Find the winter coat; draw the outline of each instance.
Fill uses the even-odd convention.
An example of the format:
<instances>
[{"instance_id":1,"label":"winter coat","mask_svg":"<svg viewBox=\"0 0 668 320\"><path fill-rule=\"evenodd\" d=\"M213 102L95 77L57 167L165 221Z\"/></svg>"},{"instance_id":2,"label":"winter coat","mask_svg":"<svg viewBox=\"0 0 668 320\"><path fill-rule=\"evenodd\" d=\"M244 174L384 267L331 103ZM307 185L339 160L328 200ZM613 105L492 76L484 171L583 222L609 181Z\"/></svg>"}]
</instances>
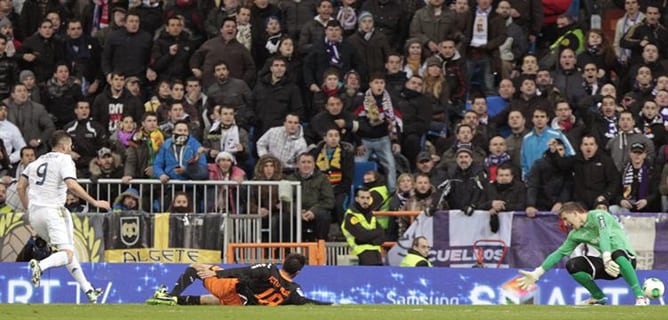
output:
<instances>
[{"instance_id":1,"label":"winter coat","mask_svg":"<svg viewBox=\"0 0 668 320\"><path fill-rule=\"evenodd\" d=\"M534 207L541 211L549 211L558 202L564 203L572 200L573 180L571 171L566 171L562 170L557 166L556 162L558 155L546 152L545 156L537 160L532 167L530 174L528 175L526 205L528 207Z\"/></svg>"},{"instance_id":2,"label":"winter coat","mask_svg":"<svg viewBox=\"0 0 668 320\"><path fill-rule=\"evenodd\" d=\"M355 32L354 34L347 38L347 41L356 48L357 48L362 59L361 63L367 66L368 70L368 74L373 74L379 72L385 72L385 62L389 53L391 52L390 46L385 34L384 34L376 29L373 32L371 37L367 40L365 39L365 35L360 31Z\"/></svg>"},{"instance_id":3,"label":"winter coat","mask_svg":"<svg viewBox=\"0 0 668 320\"><path fill-rule=\"evenodd\" d=\"M111 32L108 37L102 53L102 72L106 75L114 71L120 71L127 77L133 76L137 77L144 82L145 78L146 69L149 64L151 54L152 42L152 37L146 31L140 30L134 33L130 33L125 29L119 29Z\"/></svg>"},{"instance_id":4,"label":"winter coat","mask_svg":"<svg viewBox=\"0 0 668 320\"><path fill-rule=\"evenodd\" d=\"M303 107L300 90L294 83L285 78L280 79L277 83L272 83L271 75L267 75L259 81L253 91L252 111L256 118L256 126L259 132L257 134L261 135L272 127L281 126L285 120L285 116L289 113L294 113L303 118Z\"/></svg>"},{"instance_id":5,"label":"winter coat","mask_svg":"<svg viewBox=\"0 0 668 320\"><path fill-rule=\"evenodd\" d=\"M218 36L205 42L191 57L189 63L191 69L196 68L202 70L202 81L204 88L212 85L216 80L213 73L215 65L221 62L226 62L229 72L229 77L243 80L249 85L254 83L256 76L256 67L249 51L235 39L225 42L222 36Z\"/></svg>"},{"instance_id":6,"label":"winter coat","mask_svg":"<svg viewBox=\"0 0 668 320\"><path fill-rule=\"evenodd\" d=\"M7 57L4 53L0 57L0 100L3 100L9 97L11 92L11 87L18 82L19 68L17 61L13 58Z\"/></svg>"},{"instance_id":7,"label":"winter coat","mask_svg":"<svg viewBox=\"0 0 668 320\"><path fill-rule=\"evenodd\" d=\"M20 49L17 50L15 57L20 61L23 66L22 69L29 69L34 71L36 83L43 83L53 76L56 62L65 61L65 54L64 47L61 41L52 37L48 39L43 38L38 32L24 40ZM31 62L28 62L23 59L23 55L31 53L38 57Z\"/></svg>"},{"instance_id":8,"label":"winter coat","mask_svg":"<svg viewBox=\"0 0 668 320\"><path fill-rule=\"evenodd\" d=\"M97 156L97 151L108 142L109 136L106 128L99 123L90 119L88 119L71 121L62 128L72 137L73 143L73 151L78 153L80 157L75 163L78 169L83 169L90 163L90 161Z\"/></svg>"},{"instance_id":9,"label":"winter coat","mask_svg":"<svg viewBox=\"0 0 668 320\"><path fill-rule=\"evenodd\" d=\"M335 201L333 189L326 175L315 169L312 175L307 177L303 177L297 172L290 174L287 178L287 180L300 182L303 190L308 190L307 192L303 192L301 204L303 210L309 210L313 212L331 211L334 207Z\"/></svg>"},{"instance_id":10,"label":"winter coat","mask_svg":"<svg viewBox=\"0 0 668 320\"><path fill-rule=\"evenodd\" d=\"M112 95L110 86L95 98L91 108L91 114L93 119L94 119L107 128L108 132L113 133L117 130L119 125L122 120L123 115L127 114L131 115L136 123L140 123L144 110L139 99L128 92L125 88L117 99L112 96Z\"/></svg>"},{"instance_id":11,"label":"winter coat","mask_svg":"<svg viewBox=\"0 0 668 320\"><path fill-rule=\"evenodd\" d=\"M159 177L164 174L168 175L170 179L181 180L189 180L191 179L184 174L179 174L175 172L175 169L180 166L186 168L194 165L198 165L205 168L207 164L206 157L200 156L196 162L189 164L188 161L195 158L198 150L201 146L200 142L198 141L191 135L188 139L185 145L182 146L183 150L180 153L180 157L177 157L173 143L173 138L167 139L160 148L155 158L153 167L155 177Z\"/></svg>"},{"instance_id":12,"label":"winter coat","mask_svg":"<svg viewBox=\"0 0 668 320\"><path fill-rule=\"evenodd\" d=\"M164 30L153 44L151 55L150 64L152 69L162 77L169 79L178 79L185 80L191 73L189 66L189 61L190 57L195 50L195 48L190 40L190 35L186 32L182 32L176 37L170 35ZM177 45L178 49L175 55L170 54L170 46Z\"/></svg>"}]
</instances>

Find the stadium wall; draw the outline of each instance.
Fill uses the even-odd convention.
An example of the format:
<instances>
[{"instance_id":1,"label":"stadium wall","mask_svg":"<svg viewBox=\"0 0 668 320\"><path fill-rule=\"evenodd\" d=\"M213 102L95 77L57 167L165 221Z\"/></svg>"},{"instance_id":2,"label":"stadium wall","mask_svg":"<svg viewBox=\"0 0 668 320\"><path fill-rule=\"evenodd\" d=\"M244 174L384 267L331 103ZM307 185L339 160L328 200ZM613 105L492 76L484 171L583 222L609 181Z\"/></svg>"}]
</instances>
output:
<instances>
[{"instance_id":1,"label":"stadium wall","mask_svg":"<svg viewBox=\"0 0 668 320\"><path fill-rule=\"evenodd\" d=\"M529 292L518 289L515 281L518 275L517 269L445 268L356 267L311 266L305 268L297 278L307 297L342 304L448 304L482 305L515 303L561 305L572 305L588 298L588 293L573 280L564 269L553 269L540 279L537 287ZM155 288L161 284L171 285L187 265L183 264L145 264L83 263L83 268L92 283L105 289L101 302L118 304L129 303L142 303L153 294ZM43 276L41 288L32 288L27 263L0 263L0 303L85 303L86 299L64 267L47 270ZM599 281L611 304L633 304L635 300L631 291L622 279L614 281ZM639 271L640 281L650 276L668 280L668 270ZM197 282L184 294L205 294L204 290ZM662 300L651 302L664 304Z\"/></svg>"}]
</instances>

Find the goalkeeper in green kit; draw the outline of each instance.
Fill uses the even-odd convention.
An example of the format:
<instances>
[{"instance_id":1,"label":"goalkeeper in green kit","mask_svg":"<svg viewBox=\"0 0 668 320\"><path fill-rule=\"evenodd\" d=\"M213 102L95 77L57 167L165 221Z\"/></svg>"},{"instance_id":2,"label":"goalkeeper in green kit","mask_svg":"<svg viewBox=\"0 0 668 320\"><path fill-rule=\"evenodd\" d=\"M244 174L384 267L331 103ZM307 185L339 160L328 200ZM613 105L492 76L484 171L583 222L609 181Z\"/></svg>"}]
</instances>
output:
<instances>
[{"instance_id":1,"label":"goalkeeper in green kit","mask_svg":"<svg viewBox=\"0 0 668 320\"><path fill-rule=\"evenodd\" d=\"M630 286L636 298L636 305L648 305L649 301L643 294L635 271L636 261L635 252L631 246L627 236L620 225L611 214L603 210L593 210L589 212L577 203L571 202L564 204L559 212L559 217L567 226L572 228L563 244L543 261L542 265L531 271L519 270L523 276L517 281L525 291L530 287L548 270L560 261L563 257L568 256L582 243L595 247L601 253L601 257L587 256L580 256L569 259L566 264L566 268L572 277L589 291L592 296L583 304L596 305L603 305L607 303L607 299L602 291L594 281L596 279L615 280L621 276Z\"/></svg>"}]
</instances>

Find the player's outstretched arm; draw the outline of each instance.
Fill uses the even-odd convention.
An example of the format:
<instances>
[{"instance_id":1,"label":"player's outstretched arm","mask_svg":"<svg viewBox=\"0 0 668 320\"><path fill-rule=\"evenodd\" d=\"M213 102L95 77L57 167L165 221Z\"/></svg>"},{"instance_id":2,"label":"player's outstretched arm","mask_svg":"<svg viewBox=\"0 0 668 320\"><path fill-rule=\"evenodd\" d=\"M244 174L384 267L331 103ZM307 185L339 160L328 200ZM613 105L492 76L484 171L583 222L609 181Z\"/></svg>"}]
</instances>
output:
<instances>
[{"instance_id":1,"label":"player's outstretched arm","mask_svg":"<svg viewBox=\"0 0 668 320\"><path fill-rule=\"evenodd\" d=\"M66 179L65 182L69 190L73 192L82 199L90 203L96 207L103 209L110 210L110 205L108 201L100 200L95 199L87 193L79 183L73 179Z\"/></svg>"},{"instance_id":2,"label":"player's outstretched arm","mask_svg":"<svg viewBox=\"0 0 668 320\"><path fill-rule=\"evenodd\" d=\"M518 279L518 283L522 289L527 290L534 284L538 281L538 280L545 272L545 271L542 267L538 267L533 270L534 271L519 270L519 271L523 276Z\"/></svg>"}]
</instances>

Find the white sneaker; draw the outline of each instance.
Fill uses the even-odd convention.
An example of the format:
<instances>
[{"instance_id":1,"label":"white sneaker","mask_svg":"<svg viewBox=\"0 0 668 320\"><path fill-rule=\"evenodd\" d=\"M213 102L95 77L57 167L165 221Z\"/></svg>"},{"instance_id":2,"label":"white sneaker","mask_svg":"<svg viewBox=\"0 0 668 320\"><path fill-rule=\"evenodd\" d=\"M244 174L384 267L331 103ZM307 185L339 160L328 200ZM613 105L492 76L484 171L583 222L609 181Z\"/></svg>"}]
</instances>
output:
<instances>
[{"instance_id":1,"label":"white sneaker","mask_svg":"<svg viewBox=\"0 0 668 320\"><path fill-rule=\"evenodd\" d=\"M99 288L93 288L95 289L91 289L86 292L86 295L89 301L89 303L96 304L99 297L100 296L103 294L103 289Z\"/></svg>"},{"instance_id":2,"label":"white sneaker","mask_svg":"<svg viewBox=\"0 0 668 320\"><path fill-rule=\"evenodd\" d=\"M33 259L29 261L29 267L31 271L31 281L34 287L37 288L40 286L42 271L38 261L39 260Z\"/></svg>"},{"instance_id":3,"label":"white sneaker","mask_svg":"<svg viewBox=\"0 0 668 320\"><path fill-rule=\"evenodd\" d=\"M649 299L648 298L643 296L640 296L636 298L636 301L635 306L645 306L650 305Z\"/></svg>"}]
</instances>

